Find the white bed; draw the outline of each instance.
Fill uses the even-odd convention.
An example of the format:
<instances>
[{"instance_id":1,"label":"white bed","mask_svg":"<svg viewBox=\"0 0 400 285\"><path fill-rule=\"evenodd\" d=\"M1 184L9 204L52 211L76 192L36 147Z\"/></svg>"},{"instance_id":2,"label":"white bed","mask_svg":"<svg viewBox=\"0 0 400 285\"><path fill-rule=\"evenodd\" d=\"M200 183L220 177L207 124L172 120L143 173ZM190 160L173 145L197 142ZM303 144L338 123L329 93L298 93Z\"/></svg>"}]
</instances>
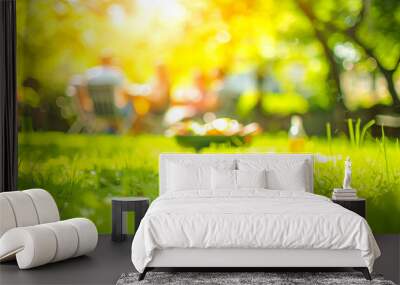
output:
<instances>
[{"instance_id":1,"label":"white bed","mask_svg":"<svg viewBox=\"0 0 400 285\"><path fill-rule=\"evenodd\" d=\"M362 217L335 204L325 197L313 194L313 155L247 154L212 154L208 155L188 154L162 154L159 161L160 195L152 204L141 223L132 243L132 261L137 270L142 273L141 280L148 269L156 267L331 267L349 267L360 268L368 279L375 260L381 254L367 223ZM305 186L299 190L253 188L229 189L204 189L198 185L191 189L183 188L176 192L171 185L172 180L191 180L183 167L180 175L172 174L169 168L176 163L188 168L193 165L201 167L216 166L232 163L233 170L244 168L243 173L251 175L260 164L272 169L270 173L279 172L268 177L275 188ZM302 167L301 171L293 171L298 165Z\"/></svg>"}]
</instances>

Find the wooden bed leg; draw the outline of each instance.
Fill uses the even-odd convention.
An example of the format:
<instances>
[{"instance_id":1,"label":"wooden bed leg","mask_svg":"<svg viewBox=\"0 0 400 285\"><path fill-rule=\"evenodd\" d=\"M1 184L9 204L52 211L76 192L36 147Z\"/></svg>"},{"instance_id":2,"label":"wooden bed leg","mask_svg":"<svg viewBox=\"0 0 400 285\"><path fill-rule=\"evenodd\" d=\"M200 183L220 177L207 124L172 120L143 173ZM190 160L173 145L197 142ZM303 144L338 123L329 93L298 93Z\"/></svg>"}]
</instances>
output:
<instances>
[{"instance_id":1,"label":"wooden bed leg","mask_svg":"<svg viewBox=\"0 0 400 285\"><path fill-rule=\"evenodd\" d=\"M360 271L362 272L366 280L372 280L371 276L367 267L358 267L353 269L356 269L354 270Z\"/></svg>"},{"instance_id":2,"label":"wooden bed leg","mask_svg":"<svg viewBox=\"0 0 400 285\"><path fill-rule=\"evenodd\" d=\"M142 281L145 277L146 274L148 270L146 267L143 272L139 274L138 281Z\"/></svg>"}]
</instances>

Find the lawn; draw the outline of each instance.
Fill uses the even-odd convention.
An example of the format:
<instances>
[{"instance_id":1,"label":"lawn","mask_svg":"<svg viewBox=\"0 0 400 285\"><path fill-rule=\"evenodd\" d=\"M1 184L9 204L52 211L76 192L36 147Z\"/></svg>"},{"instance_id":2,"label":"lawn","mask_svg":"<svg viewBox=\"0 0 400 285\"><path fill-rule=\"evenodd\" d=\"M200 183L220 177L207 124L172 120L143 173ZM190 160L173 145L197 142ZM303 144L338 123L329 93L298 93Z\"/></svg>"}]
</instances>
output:
<instances>
[{"instance_id":1,"label":"lawn","mask_svg":"<svg viewBox=\"0 0 400 285\"><path fill-rule=\"evenodd\" d=\"M109 233L111 229L111 196L145 195L153 199L158 196L158 154L165 152L193 152L193 149L180 147L174 139L153 135L127 136L48 133L27 133L19 135L19 170L18 189L35 188L43 188L51 192L55 198L63 219L79 216L88 217L95 222L100 233ZM304 152L315 153L315 193L330 196L333 187L340 187L343 173L343 161L348 154L353 162L353 185L358 191L359 196L367 198L367 219L375 233L400 233L400 225L400 149L398 141L371 139L359 146L352 146L346 138L335 138L330 142L322 138L311 138L306 142ZM203 150L203 153L223 153L288 152L288 139L282 135L265 135L255 138L250 146L233 148L228 145L212 146Z\"/></svg>"}]
</instances>

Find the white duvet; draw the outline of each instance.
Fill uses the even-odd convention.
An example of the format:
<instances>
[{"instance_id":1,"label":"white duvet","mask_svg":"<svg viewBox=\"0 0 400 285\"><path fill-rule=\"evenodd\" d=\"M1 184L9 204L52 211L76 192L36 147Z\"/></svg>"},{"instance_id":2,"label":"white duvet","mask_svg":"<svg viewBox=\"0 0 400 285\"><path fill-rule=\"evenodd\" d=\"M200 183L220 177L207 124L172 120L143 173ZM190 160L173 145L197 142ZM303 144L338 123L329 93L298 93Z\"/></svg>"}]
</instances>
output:
<instances>
[{"instance_id":1,"label":"white duvet","mask_svg":"<svg viewBox=\"0 0 400 285\"><path fill-rule=\"evenodd\" d=\"M200 194L196 191L173 192L161 196L154 201L143 219L134 238L132 246L132 261L136 269L141 273L151 260L155 249L176 248L259 248L322 249L359 249L367 267L372 271L374 260L380 256L380 251L365 219L354 213L339 206L325 197L305 192L249 189L231 192L221 192L217 195L204 193Z\"/></svg>"}]
</instances>

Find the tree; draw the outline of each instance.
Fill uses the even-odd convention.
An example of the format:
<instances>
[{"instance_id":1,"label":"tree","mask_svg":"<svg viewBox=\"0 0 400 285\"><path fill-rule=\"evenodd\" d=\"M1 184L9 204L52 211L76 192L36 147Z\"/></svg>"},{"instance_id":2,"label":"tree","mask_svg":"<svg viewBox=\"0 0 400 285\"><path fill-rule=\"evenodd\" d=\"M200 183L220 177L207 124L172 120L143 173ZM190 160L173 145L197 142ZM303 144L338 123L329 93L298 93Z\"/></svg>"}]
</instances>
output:
<instances>
[{"instance_id":1,"label":"tree","mask_svg":"<svg viewBox=\"0 0 400 285\"><path fill-rule=\"evenodd\" d=\"M344 94L341 87L340 74L340 68L335 58L333 50L328 43L328 36L326 32L319 22L320 22L313 12L311 8L305 1L301 0L297 0L297 3L300 9L309 20L314 31L316 39L318 40L322 47L327 60L329 63L330 71L328 75L330 82L331 92L335 98L333 101L336 102L336 107L339 107L339 109L345 109L343 99Z\"/></svg>"},{"instance_id":2,"label":"tree","mask_svg":"<svg viewBox=\"0 0 400 285\"><path fill-rule=\"evenodd\" d=\"M350 13L337 2L334 5L335 9L328 11L329 16L324 18L318 16L317 6L317 2L302 0L296 0L300 9L309 20L314 28L316 36L323 46L327 58L331 65L331 71L332 75L335 80L338 90L340 90L340 80L338 76L336 64L333 59L333 49L327 44L329 35L339 34L352 42L362 50L366 56L372 58L376 63L378 69L385 79L387 84L388 91L392 99L392 105L394 110L400 112L400 100L399 95L395 87L395 74L400 64L400 51L399 47L400 35L400 23L394 15L399 9L398 1L394 0L371 1L367 0L360 0L360 6L357 13ZM347 19L342 15L347 13Z\"/></svg>"}]
</instances>

